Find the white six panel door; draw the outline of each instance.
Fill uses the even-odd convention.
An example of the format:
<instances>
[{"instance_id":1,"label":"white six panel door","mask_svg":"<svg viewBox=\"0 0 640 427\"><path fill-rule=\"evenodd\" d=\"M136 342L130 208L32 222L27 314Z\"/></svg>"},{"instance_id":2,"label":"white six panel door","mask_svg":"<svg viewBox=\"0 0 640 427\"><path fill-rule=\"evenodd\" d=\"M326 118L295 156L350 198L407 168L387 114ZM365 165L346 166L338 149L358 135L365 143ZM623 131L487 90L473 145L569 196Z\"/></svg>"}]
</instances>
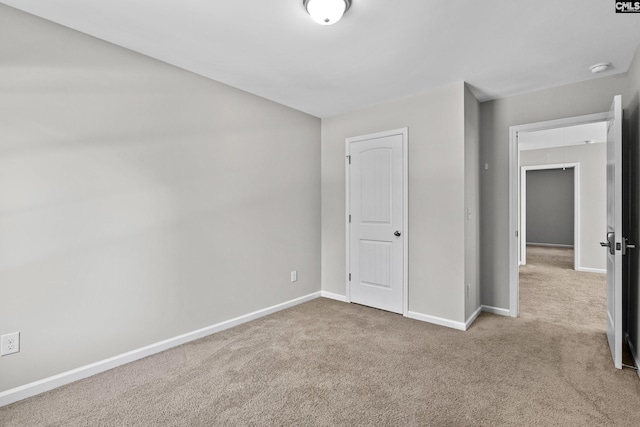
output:
<instances>
[{"instance_id":1,"label":"white six panel door","mask_svg":"<svg viewBox=\"0 0 640 427\"><path fill-rule=\"evenodd\" d=\"M348 142L350 158L349 175L349 208L351 219L349 226L350 301L397 313L403 313L404 289L404 240L403 137L402 133L394 135Z\"/></svg>"}]
</instances>

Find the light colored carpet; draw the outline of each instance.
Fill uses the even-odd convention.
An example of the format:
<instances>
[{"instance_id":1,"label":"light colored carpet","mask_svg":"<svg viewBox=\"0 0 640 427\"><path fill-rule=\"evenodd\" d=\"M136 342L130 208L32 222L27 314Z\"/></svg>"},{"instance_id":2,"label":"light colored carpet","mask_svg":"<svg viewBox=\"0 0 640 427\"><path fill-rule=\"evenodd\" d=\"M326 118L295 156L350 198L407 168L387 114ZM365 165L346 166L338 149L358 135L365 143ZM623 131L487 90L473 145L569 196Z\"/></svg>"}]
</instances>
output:
<instances>
[{"instance_id":1,"label":"light colored carpet","mask_svg":"<svg viewBox=\"0 0 640 427\"><path fill-rule=\"evenodd\" d=\"M590 329L596 331L606 331L606 274L579 272L574 270L574 249L536 246L528 245L527 250L527 264L520 267L520 316L529 319L543 319L558 324L574 327Z\"/></svg>"},{"instance_id":2,"label":"light colored carpet","mask_svg":"<svg viewBox=\"0 0 640 427\"><path fill-rule=\"evenodd\" d=\"M557 323L530 315L514 319L483 313L465 333L365 307L320 298L281 312L0 409L1 426L247 426L272 425L311 426L357 425L378 426L565 425L569 426L640 425L640 381L634 371L613 369L604 332L573 325L573 321Z\"/></svg>"}]
</instances>

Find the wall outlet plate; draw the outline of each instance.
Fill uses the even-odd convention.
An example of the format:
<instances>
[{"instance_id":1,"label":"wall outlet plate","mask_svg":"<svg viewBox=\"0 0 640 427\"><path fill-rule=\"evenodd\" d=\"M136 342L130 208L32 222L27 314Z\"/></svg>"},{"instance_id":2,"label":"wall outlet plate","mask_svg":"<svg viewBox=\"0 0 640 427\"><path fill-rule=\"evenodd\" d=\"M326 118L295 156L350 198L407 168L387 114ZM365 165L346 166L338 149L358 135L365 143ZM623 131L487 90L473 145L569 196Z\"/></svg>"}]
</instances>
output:
<instances>
[{"instance_id":1,"label":"wall outlet plate","mask_svg":"<svg viewBox=\"0 0 640 427\"><path fill-rule=\"evenodd\" d=\"M297 271L291 271L291 282L293 282L297 281Z\"/></svg>"},{"instance_id":2,"label":"wall outlet plate","mask_svg":"<svg viewBox=\"0 0 640 427\"><path fill-rule=\"evenodd\" d=\"M3 356L19 352L20 350L20 332L15 332L13 333L7 334L0 336L0 356Z\"/></svg>"}]
</instances>

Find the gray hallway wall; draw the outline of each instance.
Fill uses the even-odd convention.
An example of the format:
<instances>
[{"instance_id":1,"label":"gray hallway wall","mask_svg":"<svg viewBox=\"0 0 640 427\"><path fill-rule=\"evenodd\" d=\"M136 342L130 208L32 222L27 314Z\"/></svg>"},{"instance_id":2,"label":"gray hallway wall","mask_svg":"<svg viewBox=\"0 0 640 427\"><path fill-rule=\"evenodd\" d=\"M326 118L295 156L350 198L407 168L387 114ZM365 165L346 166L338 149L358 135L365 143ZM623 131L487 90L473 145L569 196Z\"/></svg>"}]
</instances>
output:
<instances>
[{"instance_id":1,"label":"gray hallway wall","mask_svg":"<svg viewBox=\"0 0 640 427\"><path fill-rule=\"evenodd\" d=\"M543 244L567 246L574 246L574 168L567 169L529 170L526 174L526 240L528 244Z\"/></svg>"},{"instance_id":2,"label":"gray hallway wall","mask_svg":"<svg viewBox=\"0 0 640 427\"><path fill-rule=\"evenodd\" d=\"M579 250L578 269L585 271L601 271L606 269L606 256L599 243L606 228L606 144L583 144L566 147L557 147L520 151L520 162L521 166L543 165L569 163L578 163L580 168L579 223Z\"/></svg>"}]
</instances>

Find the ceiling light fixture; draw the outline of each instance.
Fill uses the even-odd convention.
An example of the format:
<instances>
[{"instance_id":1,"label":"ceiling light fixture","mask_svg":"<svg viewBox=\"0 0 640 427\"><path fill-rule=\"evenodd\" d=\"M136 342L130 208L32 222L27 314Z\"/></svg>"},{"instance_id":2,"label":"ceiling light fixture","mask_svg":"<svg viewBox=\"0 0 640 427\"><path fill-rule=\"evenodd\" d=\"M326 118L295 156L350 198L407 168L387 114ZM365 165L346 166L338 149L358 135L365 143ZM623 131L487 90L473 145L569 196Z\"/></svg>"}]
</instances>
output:
<instances>
[{"instance_id":1,"label":"ceiling light fixture","mask_svg":"<svg viewBox=\"0 0 640 427\"><path fill-rule=\"evenodd\" d=\"M351 0L303 0L304 7L315 22L321 25L331 25L339 21L347 10L351 7Z\"/></svg>"},{"instance_id":2,"label":"ceiling light fixture","mask_svg":"<svg viewBox=\"0 0 640 427\"><path fill-rule=\"evenodd\" d=\"M611 66L611 63L605 62L601 63L600 63L590 66L589 69L590 71L595 74L604 72L608 70Z\"/></svg>"}]
</instances>

